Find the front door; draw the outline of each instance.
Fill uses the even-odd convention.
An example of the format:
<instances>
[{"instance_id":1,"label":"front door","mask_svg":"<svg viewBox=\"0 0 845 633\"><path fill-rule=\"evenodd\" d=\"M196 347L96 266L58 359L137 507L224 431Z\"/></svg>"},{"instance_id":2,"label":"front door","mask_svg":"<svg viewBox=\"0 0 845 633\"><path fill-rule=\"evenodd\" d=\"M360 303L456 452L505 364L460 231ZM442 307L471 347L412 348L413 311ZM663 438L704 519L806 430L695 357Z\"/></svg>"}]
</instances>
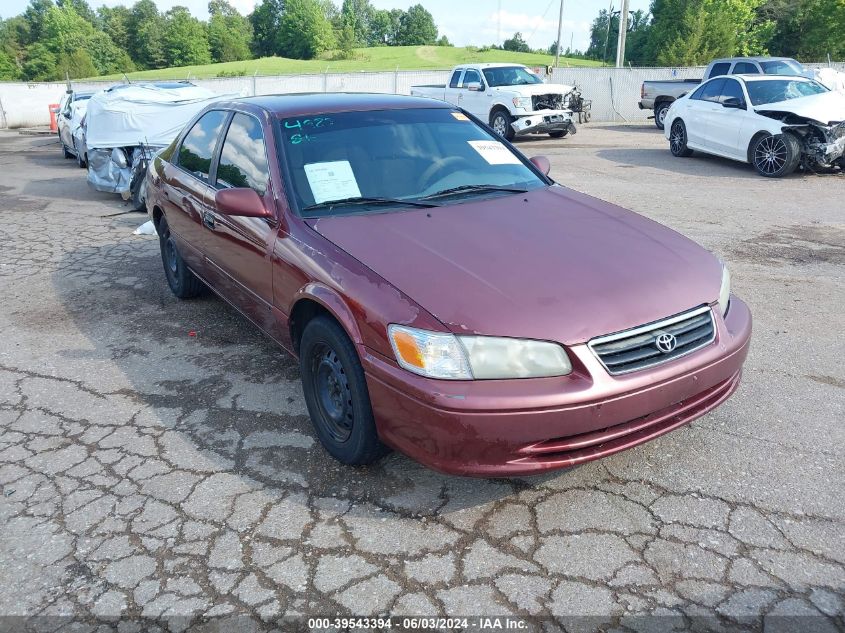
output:
<instances>
[{"instance_id":1,"label":"front door","mask_svg":"<svg viewBox=\"0 0 845 633\"><path fill-rule=\"evenodd\" d=\"M742 87L738 81L732 78L725 78L720 97L719 107L713 109L709 116L708 123L708 135L711 149L723 155L742 160L746 160L746 153L747 143L741 146L740 138L743 127L747 124L749 117L747 109L747 102ZM733 99L739 102L743 107L727 107L723 105L727 99Z\"/></svg>"},{"instance_id":2,"label":"front door","mask_svg":"<svg viewBox=\"0 0 845 633\"><path fill-rule=\"evenodd\" d=\"M483 121L488 121L490 114L490 103L486 93L484 80L480 72L474 69L467 69L464 75L462 82L461 98L458 105ZM470 83L480 84L481 91L471 90L467 87Z\"/></svg>"},{"instance_id":3,"label":"front door","mask_svg":"<svg viewBox=\"0 0 845 633\"><path fill-rule=\"evenodd\" d=\"M279 224L276 220L229 216L218 211L214 201L216 191L227 188L251 188L259 194L267 208L276 211L269 170L264 129L255 115L235 112L224 138L213 182L206 201L207 211L202 221L204 254L206 258L210 283L262 328L269 332L273 330L271 255Z\"/></svg>"}]
</instances>

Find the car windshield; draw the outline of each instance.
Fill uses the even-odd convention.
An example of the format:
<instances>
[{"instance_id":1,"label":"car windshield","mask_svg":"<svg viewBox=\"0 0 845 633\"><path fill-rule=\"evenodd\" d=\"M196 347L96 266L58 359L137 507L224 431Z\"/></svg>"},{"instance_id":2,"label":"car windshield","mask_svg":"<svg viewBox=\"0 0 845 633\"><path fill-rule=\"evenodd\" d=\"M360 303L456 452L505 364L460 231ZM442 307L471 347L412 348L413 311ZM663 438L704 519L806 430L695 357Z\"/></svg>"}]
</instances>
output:
<instances>
[{"instance_id":1,"label":"car windshield","mask_svg":"<svg viewBox=\"0 0 845 633\"><path fill-rule=\"evenodd\" d=\"M296 205L303 215L310 216L407 210L422 206L435 206L487 196L501 196L546 186L546 182L526 165L523 158L460 112L446 108L420 108L319 114L280 119L280 136Z\"/></svg>"},{"instance_id":2,"label":"car windshield","mask_svg":"<svg viewBox=\"0 0 845 633\"><path fill-rule=\"evenodd\" d=\"M497 67L484 69L483 72L489 86L494 87L533 84L539 84L543 82L539 77L530 72L525 68L517 66L511 67Z\"/></svg>"},{"instance_id":3,"label":"car windshield","mask_svg":"<svg viewBox=\"0 0 845 633\"><path fill-rule=\"evenodd\" d=\"M774 61L766 61L760 62L760 64L764 74L773 75L800 75L804 72L802 66L797 62L793 60L776 60Z\"/></svg>"},{"instance_id":4,"label":"car windshield","mask_svg":"<svg viewBox=\"0 0 845 633\"><path fill-rule=\"evenodd\" d=\"M827 88L815 81L795 79L793 80L776 80L748 81L746 85L751 102L754 106L779 102L828 92Z\"/></svg>"}]
</instances>

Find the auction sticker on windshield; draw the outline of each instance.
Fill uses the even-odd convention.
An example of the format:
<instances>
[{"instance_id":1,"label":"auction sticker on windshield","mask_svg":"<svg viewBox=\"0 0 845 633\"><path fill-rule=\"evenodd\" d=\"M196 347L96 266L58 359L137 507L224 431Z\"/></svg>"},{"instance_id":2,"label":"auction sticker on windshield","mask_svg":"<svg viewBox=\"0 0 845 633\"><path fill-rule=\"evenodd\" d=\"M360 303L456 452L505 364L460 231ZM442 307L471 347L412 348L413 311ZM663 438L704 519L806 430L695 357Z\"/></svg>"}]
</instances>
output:
<instances>
[{"instance_id":1,"label":"auction sticker on windshield","mask_svg":"<svg viewBox=\"0 0 845 633\"><path fill-rule=\"evenodd\" d=\"M356 178L348 161L335 161L329 162L306 164L304 168L315 202L319 204L326 201L339 200L349 198L360 197L361 195Z\"/></svg>"},{"instance_id":2,"label":"auction sticker on windshield","mask_svg":"<svg viewBox=\"0 0 845 633\"><path fill-rule=\"evenodd\" d=\"M468 143L490 165L521 164L519 158L512 153L508 148L498 141L470 140Z\"/></svg>"}]
</instances>

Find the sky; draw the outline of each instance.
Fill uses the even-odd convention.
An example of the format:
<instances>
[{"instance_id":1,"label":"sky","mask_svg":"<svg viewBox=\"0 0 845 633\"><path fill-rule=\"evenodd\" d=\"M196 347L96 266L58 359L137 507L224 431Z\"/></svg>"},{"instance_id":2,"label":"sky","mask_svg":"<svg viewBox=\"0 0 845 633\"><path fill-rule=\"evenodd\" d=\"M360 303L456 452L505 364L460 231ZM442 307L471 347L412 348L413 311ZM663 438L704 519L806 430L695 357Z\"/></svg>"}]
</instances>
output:
<instances>
[{"instance_id":1,"label":"sky","mask_svg":"<svg viewBox=\"0 0 845 633\"><path fill-rule=\"evenodd\" d=\"M379 9L406 8L418 1L431 12L441 33L446 35L452 43L458 46L491 44L497 41L500 23L502 39L509 37L518 30L532 48L546 48L556 40L559 0L371 0L371 4ZM611 0L564 0L563 44L565 49L571 41L574 49L585 50L589 41L589 27L601 8L608 8ZM193 14L207 20L207 0L154 0L163 12L175 5L187 6ZM6 18L24 12L29 0L0 0L0 17ZM256 0L229 0L243 14L251 12ZM124 4L131 7L135 0L87 0L93 6ZM629 10L648 10L649 0L629 0ZM618 9L622 0L614 0L614 10ZM339 5L343 0L334 0Z\"/></svg>"}]
</instances>

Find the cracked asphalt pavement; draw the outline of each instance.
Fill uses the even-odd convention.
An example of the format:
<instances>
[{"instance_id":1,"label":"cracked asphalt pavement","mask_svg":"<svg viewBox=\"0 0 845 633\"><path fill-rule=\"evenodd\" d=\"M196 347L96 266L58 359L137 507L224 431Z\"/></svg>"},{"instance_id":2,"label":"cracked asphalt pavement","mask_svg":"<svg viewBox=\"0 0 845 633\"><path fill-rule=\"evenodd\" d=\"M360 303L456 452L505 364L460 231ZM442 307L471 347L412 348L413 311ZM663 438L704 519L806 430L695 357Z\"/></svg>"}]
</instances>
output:
<instances>
[{"instance_id":1,"label":"cracked asphalt pavement","mask_svg":"<svg viewBox=\"0 0 845 633\"><path fill-rule=\"evenodd\" d=\"M296 363L217 297L177 301L166 287L155 237L130 234L146 217L126 211L118 197L89 190L75 162L64 160L55 139L0 132L0 587L0 630L172 630L217 626L219 630L289 630L309 616L384 614L548 616L535 621L542 630L734 630L765 629L829 631L845 629L845 316L845 176L796 176L781 180L760 179L750 167L714 158L674 159L654 128L589 124L571 138L518 143L526 155L547 154L557 181L663 221L713 250L731 266L735 291L751 305L756 330L742 385L734 397L710 415L651 443L570 471L510 480L464 479L437 474L396 453L371 468L353 469L334 463L315 441L300 389Z\"/></svg>"}]
</instances>

